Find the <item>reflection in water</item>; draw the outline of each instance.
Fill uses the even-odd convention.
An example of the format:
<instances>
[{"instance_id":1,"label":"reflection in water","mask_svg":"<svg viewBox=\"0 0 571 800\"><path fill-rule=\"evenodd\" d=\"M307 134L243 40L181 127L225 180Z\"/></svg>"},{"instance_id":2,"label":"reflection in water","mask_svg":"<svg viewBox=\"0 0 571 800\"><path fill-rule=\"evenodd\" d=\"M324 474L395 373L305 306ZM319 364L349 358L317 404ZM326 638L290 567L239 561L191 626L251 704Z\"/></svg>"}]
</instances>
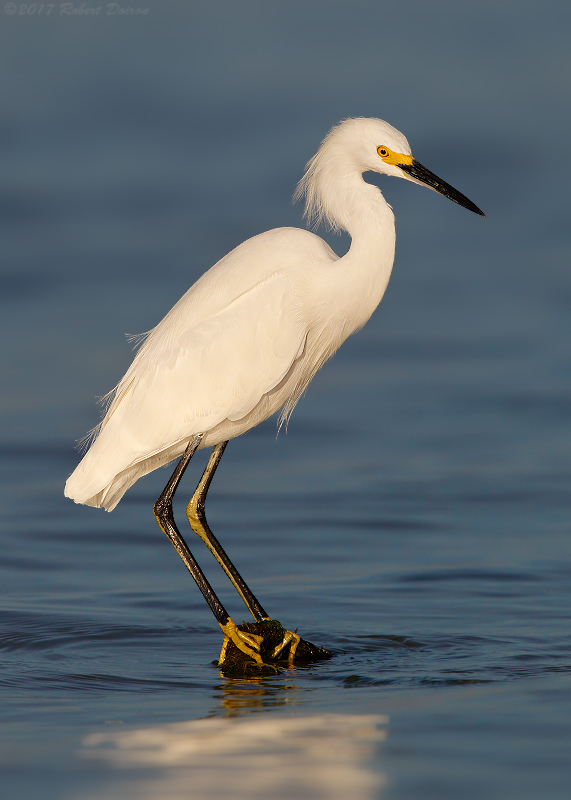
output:
<instances>
[{"instance_id":1,"label":"reflection in water","mask_svg":"<svg viewBox=\"0 0 571 800\"><path fill-rule=\"evenodd\" d=\"M225 716L229 717L281 707L296 705L296 697L301 691L301 686L289 683L285 683L275 680L270 683L263 678L253 677L254 678L227 679L219 686L220 694L218 698L226 712Z\"/></svg>"},{"instance_id":2,"label":"reflection in water","mask_svg":"<svg viewBox=\"0 0 571 800\"><path fill-rule=\"evenodd\" d=\"M97 792L81 795L82 800L116 799L171 800L213 800L231 798L243 798L264 800L296 797L302 800L373 800L384 782L383 776L373 771L368 762L374 754L375 744L387 735L379 726L388 723L386 716L326 714L306 717L282 718L263 714L240 719L203 719L130 731L92 734L84 740L84 756L104 762L112 767L129 768L129 773L122 776L113 775L112 784ZM141 768L149 770L148 775L141 775ZM137 770L135 779L131 770Z\"/></svg>"}]
</instances>

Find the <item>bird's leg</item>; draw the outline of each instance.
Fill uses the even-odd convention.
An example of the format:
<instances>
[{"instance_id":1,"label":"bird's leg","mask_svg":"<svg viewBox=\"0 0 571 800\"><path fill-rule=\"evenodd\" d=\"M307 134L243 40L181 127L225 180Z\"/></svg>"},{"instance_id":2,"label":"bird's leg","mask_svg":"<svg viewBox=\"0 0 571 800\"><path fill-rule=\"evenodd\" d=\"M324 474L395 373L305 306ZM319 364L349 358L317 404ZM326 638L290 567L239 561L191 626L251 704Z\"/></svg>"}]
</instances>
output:
<instances>
[{"instance_id":1,"label":"bird's leg","mask_svg":"<svg viewBox=\"0 0 571 800\"><path fill-rule=\"evenodd\" d=\"M215 446L210 457L209 461L195 492L188 505L186 511L189 522L193 530L208 547L232 583L256 621L260 621L269 618L266 612L255 597L240 575L217 539L211 531L208 525L205 514L205 499L214 474L224 452L227 442L224 442Z\"/></svg>"},{"instance_id":2,"label":"bird's leg","mask_svg":"<svg viewBox=\"0 0 571 800\"><path fill-rule=\"evenodd\" d=\"M177 528L174 518L172 507L172 500L184 472L189 462L200 443L203 435L198 435L191 440L165 488L156 502L154 508L155 516L160 527L169 538L195 581L223 631L226 637L231 639L240 650L249 656L259 665L264 665L259 652L264 637L239 631L213 590Z\"/></svg>"},{"instance_id":3,"label":"bird's leg","mask_svg":"<svg viewBox=\"0 0 571 800\"><path fill-rule=\"evenodd\" d=\"M187 517L192 528L210 550L230 580L257 622L269 620L269 616L255 597L210 529L205 516L205 504L206 496L215 472L219 464L228 442L223 442L214 447L205 470L194 494L187 507ZM289 645L289 660L292 665L297 646L300 641L299 635L290 631L285 631L284 639L271 653L271 658L275 658ZM219 663L223 663L229 638L234 639L222 626L225 636Z\"/></svg>"}]
</instances>

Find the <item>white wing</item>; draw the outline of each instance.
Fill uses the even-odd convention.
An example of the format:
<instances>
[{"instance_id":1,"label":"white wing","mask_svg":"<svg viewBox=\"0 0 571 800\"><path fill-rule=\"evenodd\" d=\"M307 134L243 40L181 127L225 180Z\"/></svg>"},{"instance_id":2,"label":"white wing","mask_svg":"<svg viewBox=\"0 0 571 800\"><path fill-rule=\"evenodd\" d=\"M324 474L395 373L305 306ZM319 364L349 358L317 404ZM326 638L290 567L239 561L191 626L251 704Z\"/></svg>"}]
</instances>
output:
<instances>
[{"instance_id":1,"label":"white wing","mask_svg":"<svg viewBox=\"0 0 571 800\"><path fill-rule=\"evenodd\" d=\"M147 455L189 436L210 430L225 419L238 420L247 414L260 400L262 396L276 386L287 373L303 347L306 329L297 319L288 292L288 280L283 276L277 275L245 293L223 310L186 330L175 343L163 349L158 359L151 339L148 343L149 358L142 352L133 375L128 377L131 385L121 400L104 421L101 434L113 422L126 448L140 455Z\"/></svg>"},{"instance_id":2,"label":"white wing","mask_svg":"<svg viewBox=\"0 0 571 800\"><path fill-rule=\"evenodd\" d=\"M179 332L173 341L173 319L165 318L150 335L119 387L115 398L101 426L100 433L87 454L66 485L66 495L84 503L94 500L97 505L107 505L105 498L116 476L129 471L130 479L113 505L135 480L150 469L133 473L133 466L195 435L208 431L225 420L235 421L244 417L259 403L263 396L281 382L303 350L307 332L291 291L291 283L283 272L277 271L240 295L220 311Z\"/></svg>"}]
</instances>

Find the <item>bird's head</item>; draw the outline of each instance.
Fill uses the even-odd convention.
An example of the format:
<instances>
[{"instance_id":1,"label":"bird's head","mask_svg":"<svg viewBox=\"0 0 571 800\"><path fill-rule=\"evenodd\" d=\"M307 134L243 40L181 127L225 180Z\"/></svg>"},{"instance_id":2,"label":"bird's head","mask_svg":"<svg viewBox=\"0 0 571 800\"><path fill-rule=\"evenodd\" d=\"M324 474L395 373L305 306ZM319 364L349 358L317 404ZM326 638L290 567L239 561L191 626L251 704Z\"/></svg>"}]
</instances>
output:
<instances>
[{"instance_id":1,"label":"bird's head","mask_svg":"<svg viewBox=\"0 0 571 800\"><path fill-rule=\"evenodd\" d=\"M296 198L306 195L307 203L306 214L311 218L331 217L323 207L323 189L343 174L371 172L402 178L429 188L477 214L484 216L483 212L466 197L427 169L414 158L407 140L402 133L383 120L377 119L356 118L345 120L333 128L324 140L316 156L310 161L305 175L298 187Z\"/></svg>"}]
</instances>

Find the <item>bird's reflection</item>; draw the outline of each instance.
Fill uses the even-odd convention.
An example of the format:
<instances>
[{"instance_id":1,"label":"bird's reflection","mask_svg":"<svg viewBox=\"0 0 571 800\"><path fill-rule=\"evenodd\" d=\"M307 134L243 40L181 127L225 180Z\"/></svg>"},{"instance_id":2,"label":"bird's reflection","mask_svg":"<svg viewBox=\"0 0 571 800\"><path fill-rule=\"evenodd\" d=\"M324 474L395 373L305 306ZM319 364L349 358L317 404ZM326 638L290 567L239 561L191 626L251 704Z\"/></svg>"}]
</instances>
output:
<instances>
[{"instance_id":1,"label":"bird's reflection","mask_svg":"<svg viewBox=\"0 0 571 800\"><path fill-rule=\"evenodd\" d=\"M227 718L287 706L295 706L300 700L301 687L291 682L270 681L262 677L252 677L254 678L227 679L218 687L217 696Z\"/></svg>"},{"instance_id":2,"label":"bird's reflection","mask_svg":"<svg viewBox=\"0 0 571 800\"><path fill-rule=\"evenodd\" d=\"M386 716L327 714L288 717L264 713L241 717L200 719L128 731L96 733L85 738L83 755L111 767L113 772L102 788L80 796L77 800L132 800L220 800L229 798L255 800L305 798L317 800L373 800L384 783L384 777L371 766L377 742L385 738ZM255 702L262 702L261 693L248 696L247 710L256 710ZM229 703L240 705L240 694L230 692Z\"/></svg>"}]
</instances>

